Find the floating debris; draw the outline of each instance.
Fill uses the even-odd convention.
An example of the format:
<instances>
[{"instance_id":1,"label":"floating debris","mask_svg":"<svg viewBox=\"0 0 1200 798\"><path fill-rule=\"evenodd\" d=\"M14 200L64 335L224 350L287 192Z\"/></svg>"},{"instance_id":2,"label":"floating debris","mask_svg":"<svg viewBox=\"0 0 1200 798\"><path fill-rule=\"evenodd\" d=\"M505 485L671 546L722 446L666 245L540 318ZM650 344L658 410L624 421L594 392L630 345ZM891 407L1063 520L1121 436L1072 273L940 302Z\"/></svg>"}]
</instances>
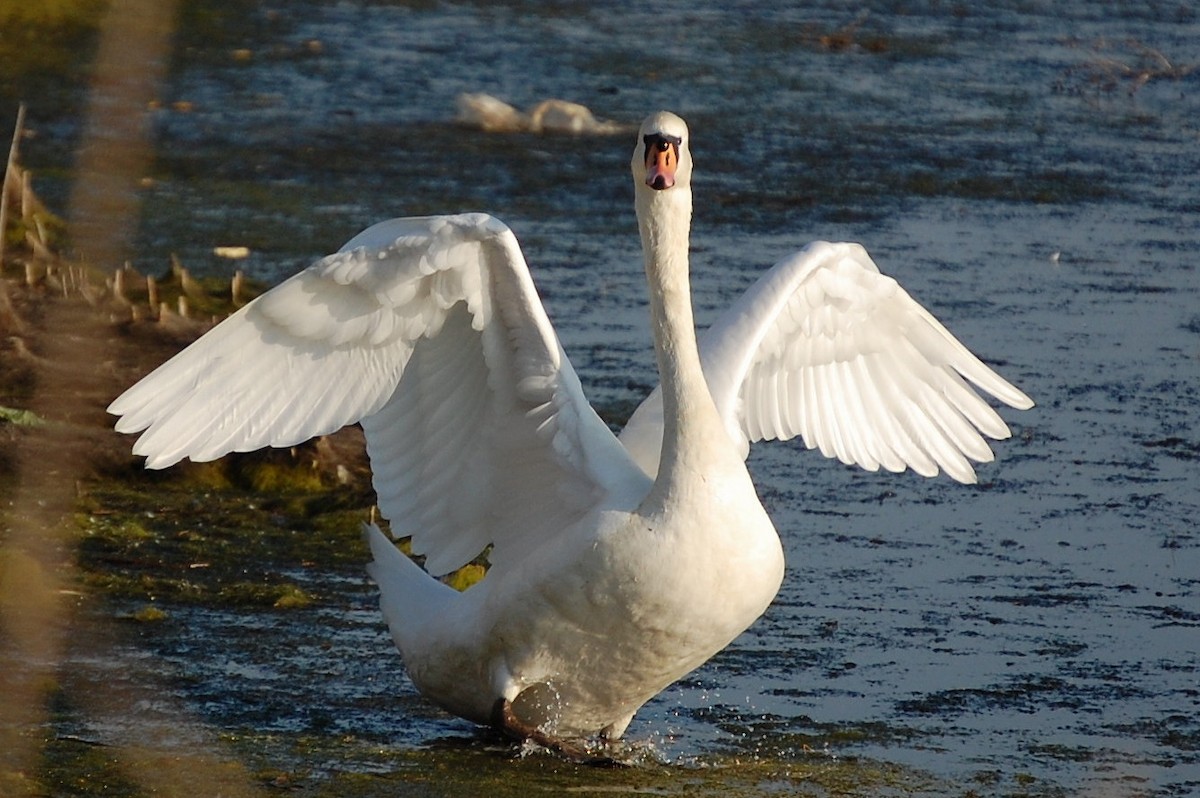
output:
<instances>
[{"instance_id":1,"label":"floating debris","mask_svg":"<svg viewBox=\"0 0 1200 798\"><path fill-rule=\"evenodd\" d=\"M250 254L250 248L243 246L218 246L213 249L214 255L221 258L238 260L247 258Z\"/></svg>"}]
</instances>

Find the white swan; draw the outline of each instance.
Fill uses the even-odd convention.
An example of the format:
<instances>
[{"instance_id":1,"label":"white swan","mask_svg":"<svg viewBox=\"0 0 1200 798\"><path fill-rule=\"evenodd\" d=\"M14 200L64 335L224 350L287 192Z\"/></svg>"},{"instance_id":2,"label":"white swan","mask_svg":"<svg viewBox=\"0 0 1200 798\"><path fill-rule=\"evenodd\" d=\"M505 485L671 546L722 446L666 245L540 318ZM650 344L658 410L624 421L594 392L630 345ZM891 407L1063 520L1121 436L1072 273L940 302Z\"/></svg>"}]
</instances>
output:
<instances>
[{"instance_id":1,"label":"white swan","mask_svg":"<svg viewBox=\"0 0 1200 798\"><path fill-rule=\"evenodd\" d=\"M588 107L567 100L555 99L543 100L524 113L512 106L490 95L483 93L462 93L456 100L458 111L456 121L464 125L481 129L486 132L509 133L525 131L542 134L607 135L628 132L632 128L610 121L597 119Z\"/></svg>"},{"instance_id":2,"label":"white swan","mask_svg":"<svg viewBox=\"0 0 1200 798\"><path fill-rule=\"evenodd\" d=\"M968 459L989 460L992 452L981 436L1007 437L1008 427L959 375L1015 407L1031 407L1029 398L983 365L853 244L815 244L773 268L696 344L687 269L692 165L686 125L674 114L649 116L638 134L632 166L661 386L634 415L619 441L593 412L541 306L516 239L499 220L476 214L381 222L250 304L123 394L110 407L120 432L144 431L133 449L153 468L267 446L286 446L362 421L381 511L426 559L427 574L371 527L372 574L381 589L383 613L416 686L427 698L458 715L543 741L594 734L617 738L642 703L725 647L769 606L784 573L780 542L743 465L750 441L797 436L846 462L933 475L940 467L962 482L975 478ZM433 579L469 561L489 545L491 567L485 579L462 594Z\"/></svg>"}]
</instances>

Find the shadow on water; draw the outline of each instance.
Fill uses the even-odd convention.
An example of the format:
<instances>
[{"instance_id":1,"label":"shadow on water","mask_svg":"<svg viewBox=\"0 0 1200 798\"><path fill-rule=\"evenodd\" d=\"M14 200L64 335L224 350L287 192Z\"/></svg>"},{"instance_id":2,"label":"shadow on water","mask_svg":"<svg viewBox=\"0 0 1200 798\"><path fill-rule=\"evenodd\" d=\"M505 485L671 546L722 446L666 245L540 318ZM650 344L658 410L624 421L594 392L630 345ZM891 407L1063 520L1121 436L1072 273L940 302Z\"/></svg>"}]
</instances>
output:
<instances>
[{"instance_id":1,"label":"shadow on water","mask_svg":"<svg viewBox=\"0 0 1200 798\"><path fill-rule=\"evenodd\" d=\"M184 2L163 95L150 106L155 158L138 182L143 211L132 247L136 266L155 274L175 252L195 273L227 277L234 265L212 253L218 244L248 247L237 267L270 284L382 217L465 209L496 211L518 232L565 347L605 418L618 423L654 382L622 140L483 135L450 121L458 91L489 91L523 108L550 95L584 102L603 116L633 122L652 106L671 105L692 121L698 161L694 280L701 324L741 291L761 268L813 238L862 240L879 262L970 346L1037 399L974 487L852 471L785 444L756 449L750 465L789 555L785 587L765 617L718 657L647 704L629 731L632 769L589 771L488 738L423 703L406 678L376 611L357 528L372 499L360 470L341 483L334 468L302 483L237 463L160 477L130 476L126 454L108 461L110 480L64 490L73 510L70 638L60 667L43 673L49 715L16 731L43 752L38 768L1 776L34 794L180 794L170 778L191 773L234 794L449 795L553 793L899 795L1188 795L1200 787L1200 538L1195 534L1200 231L1196 14L1184 5L1110 8L1028 4L873 3L863 16L835 2L767 10L673 1L615 16L586 4L555 4L534 16L521 4ZM83 64L101 4L79 2L76 21L3 30L3 112L29 100L32 135L22 145L46 199L65 208L82 130Z\"/></svg>"}]
</instances>

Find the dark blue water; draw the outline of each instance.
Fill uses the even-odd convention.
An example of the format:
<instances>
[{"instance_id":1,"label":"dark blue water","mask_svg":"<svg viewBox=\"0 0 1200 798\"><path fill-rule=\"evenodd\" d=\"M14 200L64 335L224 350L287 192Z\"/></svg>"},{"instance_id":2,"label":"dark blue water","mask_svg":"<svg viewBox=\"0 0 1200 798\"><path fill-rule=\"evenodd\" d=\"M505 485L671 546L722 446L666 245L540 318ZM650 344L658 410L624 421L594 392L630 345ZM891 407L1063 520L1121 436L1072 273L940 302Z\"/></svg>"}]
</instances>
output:
<instances>
[{"instance_id":1,"label":"dark blue water","mask_svg":"<svg viewBox=\"0 0 1200 798\"><path fill-rule=\"evenodd\" d=\"M792 445L761 445L751 457L756 481L784 539L790 570L774 607L731 648L644 708L628 733L676 762L728 751L771 757L795 756L796 734L858 730L829 756L867 755L1000 792L1020 790L1028 777L1079 795L1184 795L1200 788L1200 89L1200 17L1186 3L1047 3L815 2L785 9L750 3L662 2L618 9L609 4L300 2L246 12L248 60L183 34L158 129L157 181L148 189L139 250L148 261L174 251L199 272L231 269L211 254L214 245L246 244L254 276L277 281L381 217L485 209L508 221L522 241L551 316L590 394L603 404L633 401L655 382L627 169L631 140L484 134L453 124L457 94L484 90L522 108L551 96L582 102L602 117L632 124L662 106L690 120L697 171L693 265L702 324L775 260L815 238L856 240L970 347L1039 402L1031 412L1004 411L1015 431L975 485L854 471ZM326 612L254 621L256 647L235 636L217 656L179 643L165 661L195 683L185 695L203 721L221 728L370 735L404 748L470 729L422 705L401 673L365 584L353 581ZM247 619L195 614L194 633L242 626Z\"/></svg>"}]
</instances>

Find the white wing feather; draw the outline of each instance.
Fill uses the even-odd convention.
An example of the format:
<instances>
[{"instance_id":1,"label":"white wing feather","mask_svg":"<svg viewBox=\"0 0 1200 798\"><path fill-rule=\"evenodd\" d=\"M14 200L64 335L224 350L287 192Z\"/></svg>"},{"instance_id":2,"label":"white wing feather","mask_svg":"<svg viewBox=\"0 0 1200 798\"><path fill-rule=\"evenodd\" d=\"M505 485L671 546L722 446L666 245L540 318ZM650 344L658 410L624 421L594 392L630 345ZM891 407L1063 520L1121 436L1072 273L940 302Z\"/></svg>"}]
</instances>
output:
<instances>
[{"instance_id":1,"label":"white wing feather","mask_svg":"<svg viewBox=\"0 0 1200 798\"><path fill-rule=\"evenodd\" d=\"M910 468L922 475L935 476L940 469L962 483L977 480L970 461L989 462L994 456L983 435L999 440L1011 435L1006 423L966 382L1016 408L1029 408L1033 401L975 357L891 278L883 275L860 244L816 242L774 266L701 336L700 345L706 378L731 438L747 453L753 441L801 437L809 448L817 448L826 456L873 471L882 468L897 472ZM620 439L646 473L656 473L661 435L661 396L656 390L632 416Z\"/></svg>"},{"instance_id":2,"label":"white wing feather","mask_svg":"<svg viewBox=\"0 0 1200 798\"><path fill-rule=\"evenodd\" d=\"M515 237L504 224L484 214L386 221L363 232L334 255L326 257L246 306L123 394L109 406L119 432L143 432L134 447L151 468L164 468L186 457L200 461L268 446L288 446L362 421L380 507L397 535L413 535L413 551L426 555L426 568L436 575L459 567L493 543L492 565L514 560L569 526L614 489L647 481L588 403L539 301Z\"/></svg>"}]
</instances>

